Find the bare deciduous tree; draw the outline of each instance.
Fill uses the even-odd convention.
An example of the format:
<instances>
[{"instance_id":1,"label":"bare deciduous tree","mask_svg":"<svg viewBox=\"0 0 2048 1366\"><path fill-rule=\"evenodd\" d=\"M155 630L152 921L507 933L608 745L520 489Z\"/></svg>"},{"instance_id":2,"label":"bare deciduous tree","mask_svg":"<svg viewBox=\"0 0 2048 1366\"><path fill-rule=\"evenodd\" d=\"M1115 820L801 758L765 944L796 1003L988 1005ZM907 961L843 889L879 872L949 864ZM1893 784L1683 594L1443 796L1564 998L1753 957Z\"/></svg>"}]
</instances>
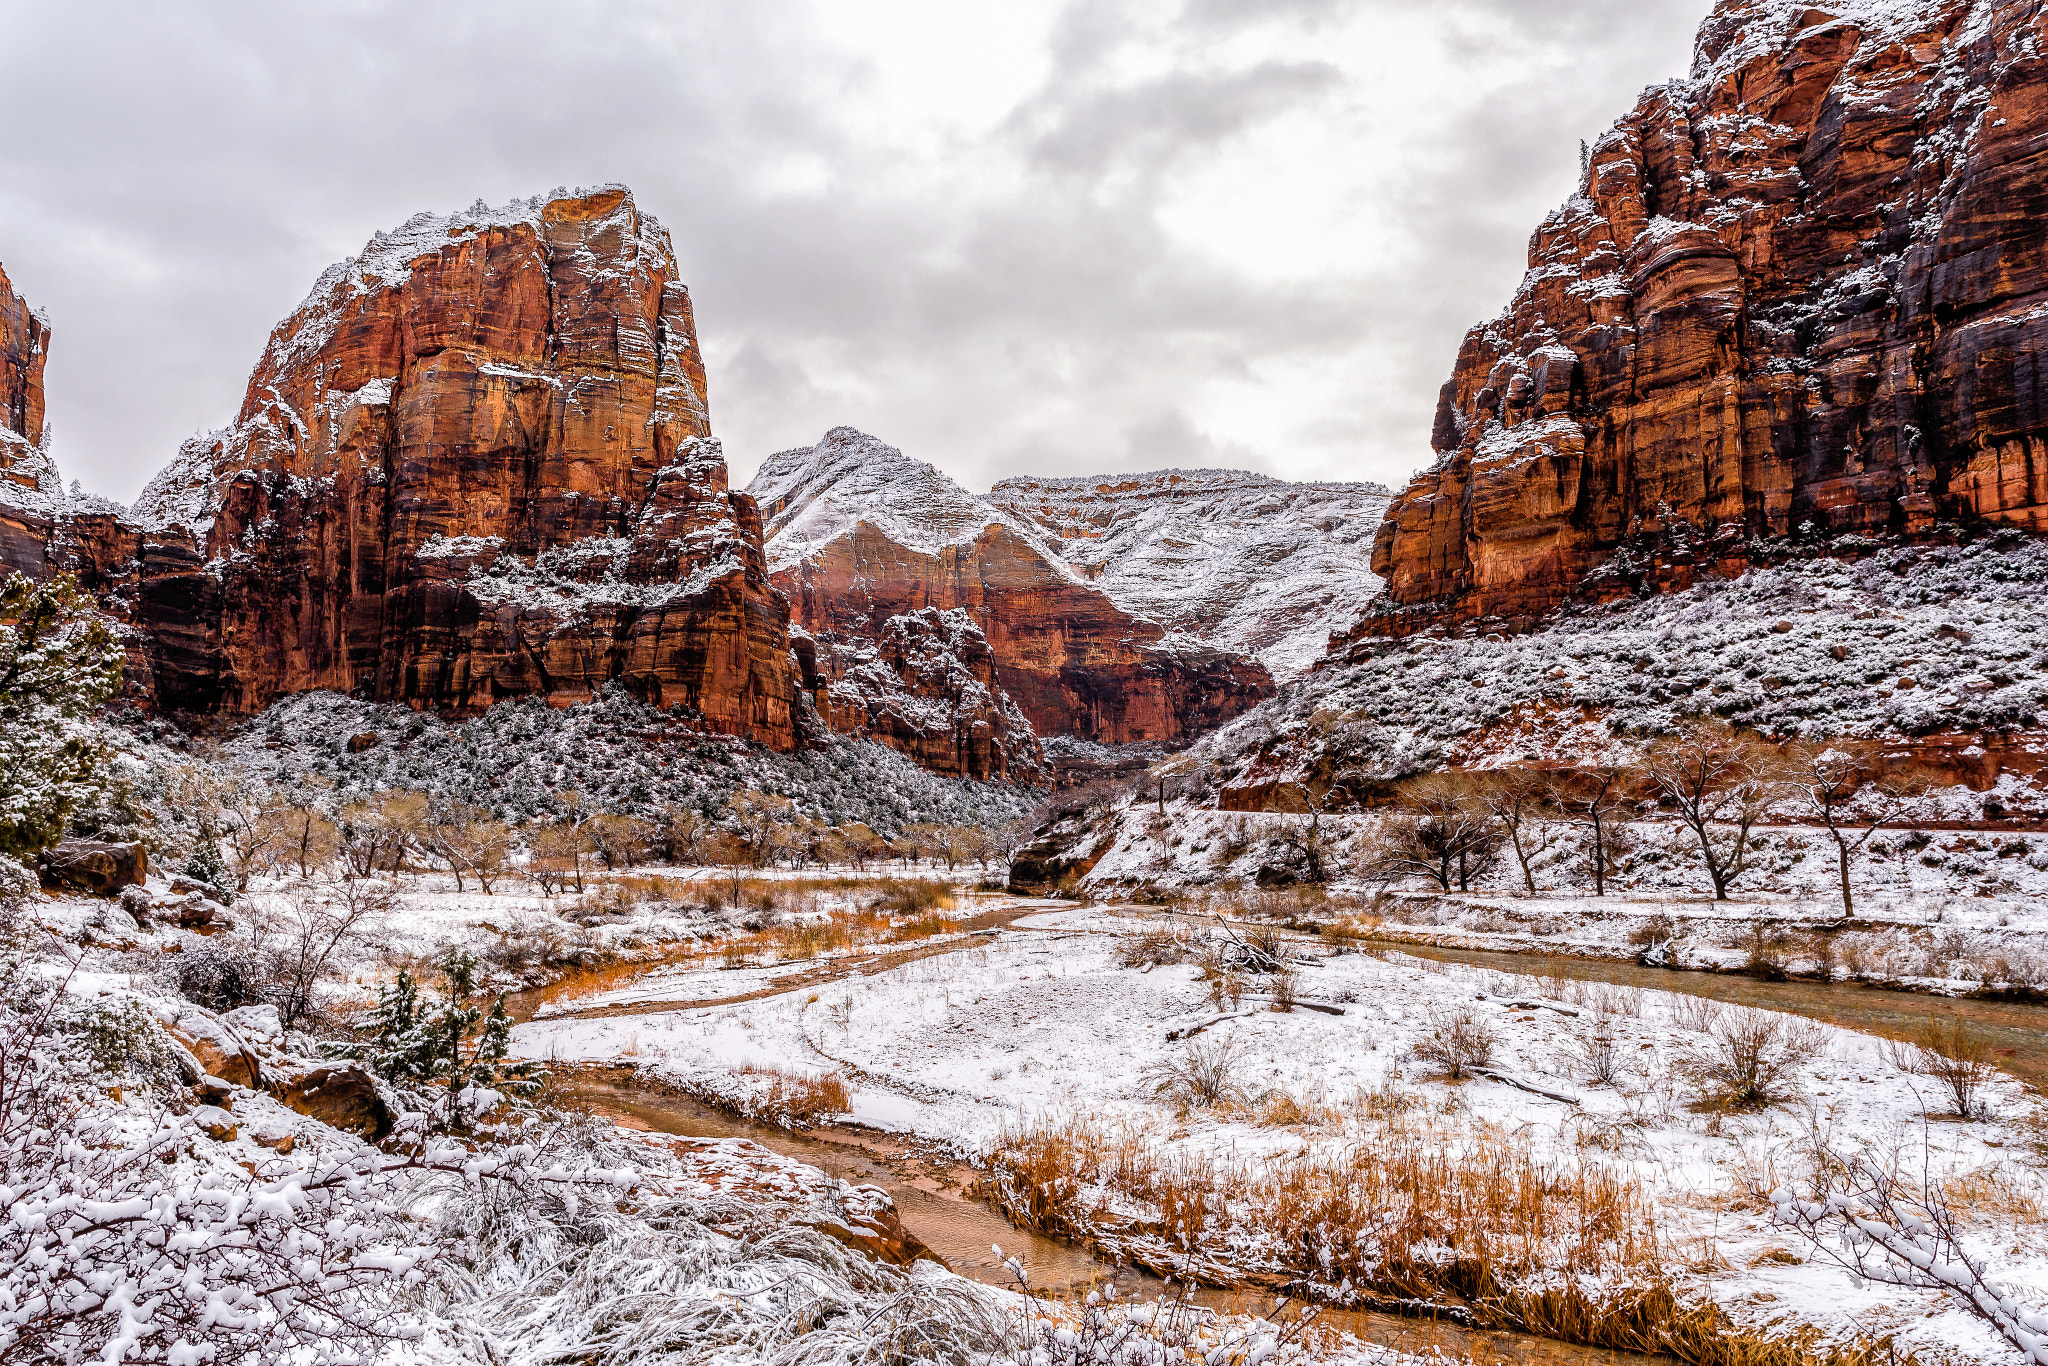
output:
<instances>
[{"instance_id":1,"label":"bare deciduous tree","mask_svg":"<svg viewBox=\"0 0 2048 1366\"><path fill-rule=\"evenodd\" d=\"M1933 788L1934 776L1918 767L1887 772L1880 750L1866 743L1838 742L1825 746L1802 746L1788 756L1788 781L1803 813L1826 828L1836 845L1843 920L1850 919L1854 911L1851 881L1851 857L1883 823L1898 817L1907 805Z\"/></svg>"},{"instance_id":2,"label":"bare deciduous tree","mask_svg":"<svg viewBox=\"0 0 2048 1366\"><path fill-rule=\"evenodd\" d=\"M1397 814L1387 823L1379 862L1386 871L1424 875L1448 892L1454 883L1462 892L1494 865L1505 837L1478 796L1478 781L1470 774L1447 770L1418 777L1403 785L1397 797Z\"/></svg>"},{"instance_id":3,"label":"bare deciduous tree","mask_svg":"<svg viewBox=\"0 0 2048 1366\"><path fill-rule=\"evenodd\" d=\"M1528 892L1536 892L1531 860L1551 844L1549 781L1541 772L1526 768L1489 771L1480 775L1474 796L1505 832Z\"/></svg>"},{"instance_id":4,"label":"bare deciduous tree","mask_svg":"<svg viewBox=\"0 0 2048 1366\"><path fill-rule=\"evenodd\" d=\"M1574 822L1585 828L1590 836L1589 866L1595 896L1604 896L1606 881L1611 872L1609 855L1612 823L1634 803L1639 774L1628 766L1612 763L1591 763L1555 774L1549 784L1550 801Z\"/></svg>"},{"instance_id":5,"label":"bare deciduous tree","mask_svg":"<svg viewBox=\"0 0 2048 1366\"><path fill-rule=\"evenodd\" d=\"M1777 752L1767 743L1720 723L1694 722L1678 734L1651 745L1644 758L1647 782L1662 804L1670 806L1698 843L1716 900L1727 900L1730 886L1744 872L1752 847L1751 836L1754 825L1785 792L1784 766Z\"/></svg>"},{"instance_id":6,"label":"bare deciduous tree","mask_svg":"<svg viewBox=\"0 0 2048 1366\"><path fill-rule=\"evenodd\" d=\"M264 960L271 978L263 996L277 1007L281 1023L289 1030L315 1012L315 991L342 955L374 922L396 906L394 895L386 884L374 880L343 877L264 908L251 916L252 947Z\"/></svg>"}]
</instances>

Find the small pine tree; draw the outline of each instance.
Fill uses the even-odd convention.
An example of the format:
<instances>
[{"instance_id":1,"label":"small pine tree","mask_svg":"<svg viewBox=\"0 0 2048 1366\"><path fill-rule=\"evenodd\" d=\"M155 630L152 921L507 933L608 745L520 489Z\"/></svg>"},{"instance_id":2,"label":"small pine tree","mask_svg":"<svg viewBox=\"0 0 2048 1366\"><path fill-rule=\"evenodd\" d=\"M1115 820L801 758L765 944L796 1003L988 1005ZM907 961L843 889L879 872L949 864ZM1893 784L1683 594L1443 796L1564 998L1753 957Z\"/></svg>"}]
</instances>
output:
<instances>
[{"instance_id":1,"label":"small pine tree","mask_svg":"<svg viewBox=\"0 0 2048 1366\"><path fill-rule=\"evenodd\" d=\"M202 834L181 869L183 875L205 883L218 891L224 904L233 904L235 877L217 842L211 834Z\"/></svg>"},{"instance_id":2,"label":"small pine tree","mask_svg":"<svg viewBox=\"0 0 2048 1366\"><path fill-rule=\"evenodd\" d=\"M443 1103L437 1105L450 1125L460 1125L461 1111L454 1099L469 1088L491 1089L517 1098L532 1094L541 1085L532 1062L507 1063L512 1025L501 991L486 1009L476 991L476 959L468 952L451 952L438 964L443 988L439 1001L426 1000L411 973L401 970L392 985L380 989L378 1004L366 1023L367 1040L347 1050L379 1075L400 1086L441 1090Z\"/></svg>"}]
</instances>

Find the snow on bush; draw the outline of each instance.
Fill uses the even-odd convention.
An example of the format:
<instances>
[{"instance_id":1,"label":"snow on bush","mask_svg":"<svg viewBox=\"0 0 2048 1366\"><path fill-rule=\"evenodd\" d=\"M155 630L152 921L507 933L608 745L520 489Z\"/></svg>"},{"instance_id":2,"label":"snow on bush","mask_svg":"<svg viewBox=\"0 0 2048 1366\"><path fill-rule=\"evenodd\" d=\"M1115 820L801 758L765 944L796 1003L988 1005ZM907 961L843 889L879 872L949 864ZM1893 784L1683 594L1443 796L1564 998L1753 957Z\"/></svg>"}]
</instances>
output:
<instances>
[{"instance_id":1,"label":"snow on bush","mask_svg":"<svg viewBox=\"0 0 2048 1366\"><path fill-rule=\"evenodd\" d=\"M306 693L282 700L237 731L226 747L229 760L276 783L311 775L333 782L335 798L345 801L388 788L413 789L484 809L514 823L557 814L559 792L576 790L596 809L649 816L665 804L689 807L716 818L733 792L749 788L792 799L799 812L837 824L860 822L891 836L912 823L968 824L997 829L1027 811L1031 794L1008 785L939 778L882 745L834 737L818 748L786 755L740 740L696 731L681 717L610 690L590 704L559 710L536 700L504 701L474 719L453 723L402 707L357 701L332 693Z\"/></svg>"},{"instance_id":2,"label":"snow on bush","mask_svg":"<svg viewBox=\"0 0 2048 1366\"><path fill-rule=\"evenodd\" d=\"M2048 544L2012 532L1965 545L1886 548L1859 560L1816 558L1756 569L1734 579L1708 579L1682 592L1565 609L1541 629L1520 635L1426 635L1362 643L1238 721L1216 745L1238 750L1266 735L1301 730L1315 712L1364 713L1380 724L1448 745L1546 708L1577 718L1583 708L1603 722L1570 742L1596 747L1605 737L1666 734L1687 716L1715 716L1774 737L1885 736L2037 726L2048 713L2048 628L2037 607L2048 578Z\"/></svg>"}]
</instances>

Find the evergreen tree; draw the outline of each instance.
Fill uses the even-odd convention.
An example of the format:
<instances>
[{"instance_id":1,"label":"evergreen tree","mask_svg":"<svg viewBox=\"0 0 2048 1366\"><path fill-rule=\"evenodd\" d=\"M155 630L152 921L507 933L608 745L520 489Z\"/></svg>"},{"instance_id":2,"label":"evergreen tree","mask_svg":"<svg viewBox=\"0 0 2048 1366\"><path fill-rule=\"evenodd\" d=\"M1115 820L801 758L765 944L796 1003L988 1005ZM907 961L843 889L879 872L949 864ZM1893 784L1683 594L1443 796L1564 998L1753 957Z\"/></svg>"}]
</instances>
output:
<instances>
[{"instance_id":1,"label":"evergreen tree","mask_svg":"<svg viewBox=\"0 0 2048 1366\"><path fill-rule=\"evenodd\" d=\"M378 1004L367 1022L367 1040L347 1050L378 1074L401 1087L440 1090L445 1098L444 1115L450 1124L460 1124L462 1114L454 1099L469 1088L487 1089L517 1097L534 1093L540 1084L532 1062L507 1063L512 1025L501 991L486 1009L476 987L476 959L468 952L451 952L438 964L443 988L439 1001L428 1000L409 971L401 970L392 985L380 989Z\"/></svg>"},{"instance_id":2,"label":"evergreen tree","mask_svg":"<svg viewBox=\"0 0 2048 1366\"><path fill-rule=\"evenodd\" d=\"M208 884L219 892L225 904L233 904L235 876L217 842L211 834L202 834L181 869L184 875Z\"/></svg>"},{"instance_id":3,"label":"evergreen tree","mask_svg":"<svg viewBox=\"0 0 2048 1366\"><path fill-rule=\"evenodd\" d=\"M69 575L35 583L17 572L0 585L0 852L28 860L60 839L72 814L97 798L106 785L106 747L92 722L96 712L119 689L125 656L111 626Z\"/></svg>"}]
</instances>

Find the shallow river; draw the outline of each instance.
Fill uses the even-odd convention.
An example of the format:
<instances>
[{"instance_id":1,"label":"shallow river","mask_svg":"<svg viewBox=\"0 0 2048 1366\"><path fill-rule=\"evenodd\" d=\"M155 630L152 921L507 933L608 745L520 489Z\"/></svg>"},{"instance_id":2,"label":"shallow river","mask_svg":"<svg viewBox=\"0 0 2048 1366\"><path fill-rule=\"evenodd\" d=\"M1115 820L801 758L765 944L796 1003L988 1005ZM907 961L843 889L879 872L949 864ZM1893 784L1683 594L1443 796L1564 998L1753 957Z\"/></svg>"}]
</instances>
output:
<instances>
[{"instance_id":1,"label":"shallow river","mask_svg":"<svg viewBox=\"0 0 2048 1366\"><path fill-rule=\"evenodd\" d=\"M1683 993L1731 1003L1790 1012L1884 1037L1907 1039L1929 1023L1960 1016L1995 1048L1997 1064L2037 1089L2048 1089L2048 1006L1936 996L1848 984L1793 980L1773 982L1736 974L1650 968L1632 962L1432 947L1384 940L1382 947L1418 958L1528 976L1552 976Z\"/></svg>"},{"instance_id":2,"label":"shallow river","mask_svg":"<svg viewBox=\"0 0 2048 1366\"><path fill-rule=\"evenodd\" d=\"M904 1227L961 1274L994 1285L1012 1283L990 1247L997 1244L1025 1265L1034 1288L1058 1293L1114 1282L1121 1293L1160 1294L1165 1284L1146 1273L1112 1266L1078 1245L1017 1229L988 1201L960 1192L964 1169L945 1182L909 1163L889 1136L843 1130L801 1134L742 1120L688 1099L662 1095L620 1084L580 1080L568 1092L597 1110L633 1127L692 1137L744 1137L854 1183L881 1186L894 1197ZM2036 1087L2048 1088L2048 1007L1894 992L1858 986L1800 981L1770 982L1737 975L1649 968L1627 962L1443 948L1388 942L1381 947L1420 958L1526 977L1551 976L1686 993L1725 1002L1788 1011L1878 1035L1905 1039L1927 1023L1952 1016L1964 1017L1997 1048L1999 1064ZM1321 1321L1370 1341L1406 1350L1522 1366L1642 1366L1653 1359L1580 1347L1513 1333L1483 1332L1373 1313L1330 1311ZM1249 1293L1202 1292L1201 1301L1218 1307L1259 1313L1273 1302Z\"/></svg>"},{"instance_id":3,"label":"shallow river","mask_svg":"<svg viewBox=\"0 0 2048 1366\"><path fill-rule=\"evenodd\" d=\"M977 1197L927 1188L937 1182L905 1176L887 1157L897 1147L886 1136L848 1132L795 1133L740 1119L689 1099L656 1094L627 1085L578 1080L562 1093L627 1126L690 1137L750 1139L850 1182L880 1186L894 1197L903 1226L961 1274L984 1283L1014 1287L990 1248L995 1244L1024 1264L1034 1289L1059 1294L1112 1283L1124 1294L1154 1297L1168 1289L1164 1282L1144 1272L1111 1266L1076 1244L1031 1233L1011 1225L991 1203ZM1465 1330L1451 1325L1373 1313L1327 1310L1318 1322L1392 1348L1509 1366L1649 1366L1663 1359L1580 1347L1522 1334ZM1215 1308L1260 1314L1273 1308L1271 1296L1200 1290L1193 1298Z\"/></svg>"}]
</instances>

